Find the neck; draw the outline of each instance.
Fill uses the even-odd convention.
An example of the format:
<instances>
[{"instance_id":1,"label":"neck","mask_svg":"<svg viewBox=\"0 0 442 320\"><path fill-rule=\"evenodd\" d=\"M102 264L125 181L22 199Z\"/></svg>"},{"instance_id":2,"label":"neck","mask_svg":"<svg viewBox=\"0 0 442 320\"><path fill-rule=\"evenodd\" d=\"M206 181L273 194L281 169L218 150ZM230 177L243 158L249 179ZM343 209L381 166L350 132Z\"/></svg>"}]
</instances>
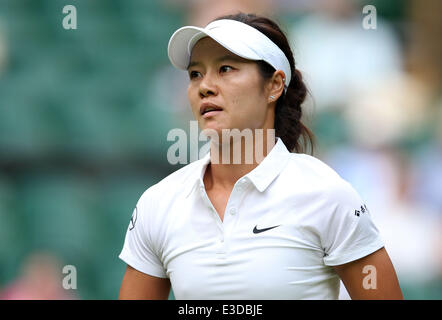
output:
<instances>
[{"instance_id":1,"label":"neck","mask_svg":"<svg viewBox=\"0 0 442 320\"><path fill-rule=\"evenodd\" d=\"M226 190L232 190L235 182L258 166L268 154L274 146L276 142L274 132L274 130L265 130L260 133L255 131L253 134L242 136L223 136L220 143L211 142L211 148L210 153L211 161L206 170L204 177L204 182L207 189L218 188Z\"/></svg>"}]
</instances>

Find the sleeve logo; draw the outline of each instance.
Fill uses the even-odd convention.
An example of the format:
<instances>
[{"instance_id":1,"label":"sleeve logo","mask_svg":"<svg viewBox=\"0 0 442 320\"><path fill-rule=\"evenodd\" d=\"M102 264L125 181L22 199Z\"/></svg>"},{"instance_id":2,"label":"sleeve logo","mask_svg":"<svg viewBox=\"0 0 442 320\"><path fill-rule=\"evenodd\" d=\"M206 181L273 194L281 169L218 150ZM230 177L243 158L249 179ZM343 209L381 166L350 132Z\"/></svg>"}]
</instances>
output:
<instances>
[{"instance_id":1,"label":"sleeve logo","mask_svg":"<svg viewBox=\"0 0 442 320\"><path fill-rule=\"evenodd\" d=\"M355 210L355 213L354 214L359 217L361 213L368 213L368 210L366 205L364 203L362 206L361 204L360 210Z\"/></svg>"},{"instance_id":2,"label":"sleeve logo","mask_svg":"<svg viewBox=\"0 0 442 320\"><path fill-rule=\"evenodd\" d=\"M135 226L137 219L137 207L136 207L133 212L131 218L129 226L129 230L131 231Z\"/></svg>"}]
</instances>

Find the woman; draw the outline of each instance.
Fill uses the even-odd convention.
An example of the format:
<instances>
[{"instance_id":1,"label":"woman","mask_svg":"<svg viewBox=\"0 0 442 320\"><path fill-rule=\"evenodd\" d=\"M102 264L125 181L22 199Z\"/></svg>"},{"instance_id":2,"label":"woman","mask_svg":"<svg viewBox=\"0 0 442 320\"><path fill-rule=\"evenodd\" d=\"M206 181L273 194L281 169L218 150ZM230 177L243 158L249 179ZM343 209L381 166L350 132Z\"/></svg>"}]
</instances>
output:
<instances>
[{"instance_id":1,"label":"woman","mask_svg":"<svg viewBox=\"0 0 442 320\"><path fill-rule=\"evenodd\" d=\"M293 56L285 35L276 24L267 18L244 14L220 17L204 28L185 27L176 31L169 41L169 58L175 67L187 70L189 75L188 97L192 110L202 130L211 134L210 152L203 158L180 169L147 190L137 203L120 257L127 265L120 292L120 299L167 299L171 285L176 299L338 299L340 278L353 299L403 299L394 269L366 206L353 188L320 160L302 153L307 141L312 141L313 135L300 121L306 90L300 73L295 67ZM223 130L252 131L254 140L252 151L245 150L250 144L232 135L223 137ZM252 155L253 161L236 163L234 151L239 145L242 159Z\"/></svg>"}]
</instances>

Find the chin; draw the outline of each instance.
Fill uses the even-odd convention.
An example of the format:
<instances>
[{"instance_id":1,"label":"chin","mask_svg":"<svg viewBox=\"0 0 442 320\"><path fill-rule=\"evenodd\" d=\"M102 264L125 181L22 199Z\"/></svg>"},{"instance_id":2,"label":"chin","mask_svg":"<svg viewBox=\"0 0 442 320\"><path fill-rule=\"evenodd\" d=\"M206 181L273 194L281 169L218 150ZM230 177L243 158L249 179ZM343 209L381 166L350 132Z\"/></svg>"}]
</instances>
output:
<instances>
[{"instance_id":1,"label":"chin","mask_svg":"<svg viewBox=\"0 0 442 320\"><path fill-rule=\"evenodd\" d=\"M222 136L222 130L226 128L221 128L218 126L207 126L207 125L203 127L201 131L204 131L207 136L217 135L220 139Z\"/></svg>"},{"instance_id":2,"label":"chin","mask_svg":"<svg viewBox=\"0 0 442 320\"><path fill-rule=\"evenodd\" d=\"M215 137L217 137L219 142L221 142L222 136L222 130L230 130L231 128L227 126L223 126L217 123L213 123L207 124L207 122L204 126L200 126L205 133L202 133L206 135L206 136L213 137L215 134Z\"/></svg>"}]
</instances>

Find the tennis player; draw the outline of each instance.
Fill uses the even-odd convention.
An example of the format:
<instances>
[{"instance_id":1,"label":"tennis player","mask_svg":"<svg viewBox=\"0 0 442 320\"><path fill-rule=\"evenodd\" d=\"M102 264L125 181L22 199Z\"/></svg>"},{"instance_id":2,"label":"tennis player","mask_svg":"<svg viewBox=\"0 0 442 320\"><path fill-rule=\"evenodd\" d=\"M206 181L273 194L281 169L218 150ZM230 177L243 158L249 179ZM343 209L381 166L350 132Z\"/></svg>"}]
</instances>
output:
<instances>
[{"instance_id":1,"label":"tennis player","mask_svg":"<svg viewBox=\"0 0 442 320\"><path fill-rule=\"evenodd\" d=\"M319 159L303 153L307 141L313 142L313 135L300 120L306 91L301 74L295 67L294 58L286 37L276 23L264 17L241 13L219 18L203 28L188 26L178 29L169 40L168 52L171 64L189 73L188 100L201 129L217 133L222 137L222 131L227 129L252 130L258 141L257 129L263 129L263 159L237 163L221 161L223 154L232 151L235 143L240 143L242 155L246 154L243 139L211 139L210 149L206 156L185 166L146 190L139 200L132 216L120 257L127 265L120 291L119 299L167 299L172 286L176 299L338 299L341 278L352 299L403 299L395 271L367 206L353 187Z\"/></svg>"}]
</instances>

